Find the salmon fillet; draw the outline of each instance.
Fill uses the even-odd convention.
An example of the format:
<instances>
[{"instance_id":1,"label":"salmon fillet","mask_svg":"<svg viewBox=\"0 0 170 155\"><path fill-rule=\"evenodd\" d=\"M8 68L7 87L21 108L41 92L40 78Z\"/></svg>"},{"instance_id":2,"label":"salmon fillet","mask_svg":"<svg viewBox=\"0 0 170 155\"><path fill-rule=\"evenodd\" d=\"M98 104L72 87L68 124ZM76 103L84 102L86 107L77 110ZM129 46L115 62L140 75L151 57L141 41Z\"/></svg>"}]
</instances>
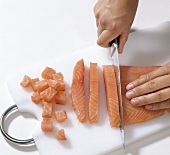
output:
<instances>
[{"instance_id":1,"label":"salmon fillet","mask_svg":"<svg viewBox=\"0 0 170 155\"><path fill-rule=\"evenodd\" d=\"M106 96L107 108L109 117L110 125L111 127L115 127L115 124L119 126L120 122L119 111L118 96L117 87L116 77L113 65L106 65L108 66L103 66L103 72L105 87L106 92Z\"/></svg>"},{"instance_id":2,"label":"salmon fillet","mask_svg":"<svg viewBox=\"0 0 170 155\"><path fill-rule=\"evenodd\" d=\"M84 80L84 62L82 58L81 60L79 60L76 64L74 68L73 75L71 90L72 107L76 114L78 119L81 123L84 123L86 121L85 106L85 97Z\"/></svg>"},{"instance_id":3,"label":"salmon fillet","mask_svg":"<svg viewBox=\"0 0 170 155\"><path fill-rule=\"evenodd\" d=\"M167 111L165 110L153 110L155 111L145 109L143 105L139 107L131 105L129 100L126 97L126 85L138 78L142 75L144 75L158 68L158 66L145 67L127 66L120 66L121 86L122 92L122 96L124 111L124 124L126 125L143 122L156 118L162 115ZM109 114L110 122L111 127L119 127L120 125L120 121L119 123L120 118L119 113L119 108L117 91L117 87L116 85L112 85L112 87L110 83L110 89L109 86L108 87L107 82L105 82L106 90L107 101L108 109L108 113L111 113L112 111L112 114L113 115ZM115 82L116 82L114 77L112 76L114 72L114 69L110 69L110 77L106 77L108 76L105 71L104 76L105 79L109 79ZM109 105L112 100L112 106L109 107ZM110 66L109 66L106 68L114 68ZM111 94L108 93L110 92ZM113 99L114 97L114 101Z\"/></svg>"},{"instance_id":4,"label":"salmon fillet","mask_svg":"<svg viewBox=\"0 0 170 155\"><path fill-rule=\"evenodd\" d=\"M142 75L144 75L158 68L159 66L144 67L126 66L121 66L120 69L121 78L122 90L123 101L124 111L124 117L125 125L137 123L147 121L151 119L157 118L158 117L162 115L167 111L165 110L146 110L144 106L136 107L130 104L130 102L126 97L125 95L127 91L126 92L126 88L127 84L128 84L138 78ZM120 125L117 123L115 123L114 126L117 127Z\"/></svg>"},{"instance_id":5,"label":"salmon fillet","mask_svg":"<svg viewBox=\"0 0 170 155\"><path fill-rule=\"evenodd\" d=\"M90 92L89 107L89 122L92 123L97 123L98 121L98 92L99 94L98 89L98 67L97 63L90 63Z\"/></svg>"}]
</instances>

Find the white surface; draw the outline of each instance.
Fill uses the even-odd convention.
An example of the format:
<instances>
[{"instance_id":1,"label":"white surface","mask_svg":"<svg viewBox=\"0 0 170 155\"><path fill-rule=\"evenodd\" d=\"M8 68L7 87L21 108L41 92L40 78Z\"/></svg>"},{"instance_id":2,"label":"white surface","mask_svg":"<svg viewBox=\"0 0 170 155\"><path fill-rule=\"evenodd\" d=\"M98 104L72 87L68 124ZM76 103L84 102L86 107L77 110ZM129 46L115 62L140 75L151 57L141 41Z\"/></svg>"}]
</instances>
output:
<instances>
[{"instance_id":1,"label":"white surface","mask_svg":"<svg viewBox=\"0 0 170 155\"><path fill-rule=\"evenodd\" d=\"M0 83L1 87L0 94L1 101L0 104L0 114L10 105L14 104L9 95L5 83L11 72L14 72L25 68L36 63L62 55L64 53L68 53L74 49L79 49L86 46L94 44L96 40L96 34L95 21L93 15L93 6L96 2L91 0L81 1L76 0L70 1L62 0L64 1L48 0L49 1L39 0L35 1L31 0L27 1L17 0L14 1L10 0L0 0L0 78ZM166 0L159 1L157 0L142 0L140 2L136 18L133 27L137 28L141 28L157 23L168 20L170 20L170 16L169 11L170 1ZM168 128L128 146L125 154L131 154L148 155L152 154L157 155L166 155L170 154L169 144L170 140L169 136L170 132ZM33 128L35 129L37 125L37 121L34 119L30 119L28 115L24 114L24 117L16 114L17 119L9 126L9 132L17 137L28 138L31 134ZM16 146L7 144L0 133L0 149L2 155L8 155L12 153L14 155L22 155L26 154L35 155L39 155L35 147L29 148L20 148ZM112 153L117 155L123 154L120 148ZM65 44L65 39L67 42L67 47Z\"/></svg>"},{"instance_id":2,"label":"white surface","mask_svg":"<svg viewBox=\"0 0 170 155\"><path fill-rule=\"evenodd\" d=\"M101 71L102 69L102 65L107 65L112 64L112 60L110 56L110 49L100 48L96 46L68 54L62 57L42 63L15 73L9 80L8 83L9 90L14 100L18 107L20 112L26 112L35 116L41 124L42 118L42 107L32 103L30 99L32 92L23 90L19 84L25 74L29 75L31 77L39 77L43 69L47 66L54 68L55 70L63 73L65 78L67 94L67 106L62 106L56 105L54 109L66 109L69 120L62 124L54 123L55 127L54 133L48 134L41 132L41 128L40 125L34 133L33 131L33 137L36 143L36 145L41 155L52 154L72 154L77 155L81 154L86 155L103 154L114 150L119 147L121 148L122 144L119 129L110 128L108 116L106 108L106 103L103 76ZM125 48L125 52L120 56L120 64L125 65L144 66L161 65L165 64L170 58L168 50L170 46L166 40L170 40L170 22L167 22L131 33ZM96 125L91 125L88 123L82 124L77 122L77 120L71 106L70 93L70 88L72 81L72 76L74 67L77 61L82 58L84 59L86 68L85 77L85 85L86 103L88 103L89 89L89 68L90 62L98 62L99 70L99 80L100 78L99 93L99 123ZM126 135L126 142L127 144L137 139L142 138L164 129L170 127L169 114L167 114L159 118L143 123L127 126L125 127ZM68 140L63 143L56 141L54 137L56 130L61 129L61 127L65 129ZM150 59L149 54L150 56L153 52L155 59ZM146 54L150 61L147 61ZM50 145L44 145L45 142ZM162 56L160 58L160 50ZM136 55L136 50L139 53ZM54 149L53 146L57 146ZM141 57L142 54L144 58Z\"/></svg>"}]
</instances>

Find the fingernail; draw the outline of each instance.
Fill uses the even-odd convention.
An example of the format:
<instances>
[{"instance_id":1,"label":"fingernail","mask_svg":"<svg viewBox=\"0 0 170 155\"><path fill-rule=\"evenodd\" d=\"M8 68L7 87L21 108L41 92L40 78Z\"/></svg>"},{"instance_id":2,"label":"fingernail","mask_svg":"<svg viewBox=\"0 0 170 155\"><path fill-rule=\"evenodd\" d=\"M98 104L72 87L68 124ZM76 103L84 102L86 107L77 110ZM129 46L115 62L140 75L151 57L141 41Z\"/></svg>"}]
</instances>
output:
<instances>
[{"instance_id":1,"label":"fingernail","mask_svg":"<svg viewBox=\"0 0 170 155\"><path fill-rule=\"evenodd\" d=\"M131 104L136 105L138 105L140 102L138 98L135 98L131 100Z\"/></svg>"},{"instance_id":2,"label":"fingernail","mask_svg":"<svg viewBox=\"0 0 170 155\"><path fill-rule=\"evenodd\" d=\"M145 108L148 109L152 109L153 106L151 105L146 105Z\"/></svg>"},{"instance_id":3,"label":"fingernail","mask_svg":"<svg viewBox=\"0 0 170 155\"><path fill-rule=\"evenodd\" d=\"M127 90L129 90L135 87L134 86L131 82L131 84L128 84L126 87Z\"/></svg>"},{"instance_id":4,"label":"fingernail","mask_svg":"<svg viewBox=\"0 0 170 155\"><path fill-rule=\"evenodd\" d=\"M126 97L129 99L131 99L134 95L133 91L131 91L133 90L129 91L126 93Z\"/></svg>"}]
</instances>

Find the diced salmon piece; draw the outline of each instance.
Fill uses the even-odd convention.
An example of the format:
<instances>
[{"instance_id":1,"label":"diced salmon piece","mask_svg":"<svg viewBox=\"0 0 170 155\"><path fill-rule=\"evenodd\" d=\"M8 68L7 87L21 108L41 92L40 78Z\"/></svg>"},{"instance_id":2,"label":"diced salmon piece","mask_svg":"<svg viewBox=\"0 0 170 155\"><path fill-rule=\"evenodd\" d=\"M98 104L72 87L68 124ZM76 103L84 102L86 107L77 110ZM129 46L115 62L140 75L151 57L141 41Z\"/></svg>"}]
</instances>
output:
<instances>
[{"instance_id":1,"label":"diced salmon piece","mask_svg":"<svg viewBox=\"0 0 170 155\"><path fill-rule=\"evenodd\" d=\"M55 88L54 89L58 90L58 89L60 86L60 82L59 82L55 80L50 79L46 82L48 82L48 86L51 87Z\"/></svg>"},{"instance_id":2,"label":"diced salmon piece","mask_svg":"<svg viewBox=\"0 0 170 155\"><path fill-rule=\"evenodd\" d=\"M51 76L57 72L53 69L49 67L46 67L42 73L42 75L41 73L42 78L47 79L52 79L53 77Z\"/></svg>"},{"instance_id":3,"label":"diced salmon piece","mask_svg":"<svg viewBox=\"0 0 170 155\"><path fill-rule=\"evenodd\" d=\"M66 140L64 129L59 130L56 134L56 139L59 140Z\"/></svg>"},{"instance_id":4,"label":"diced salmon piece","mask_svg":"<svg viewBox=\"0 0 170 155\"><path fill-rule=\"evenodd\" d=\"M62 73L61 72L57 72L59 73L56 73L52 75L53 79L53 80L60 81L64 81L64 77Z\"/></svg>"},{"instance_id":5,"label":"diced salmon piece","mask_svg":"<svg viewBox=\"0 0 170 155\"><path fill-rule=\"evenodd\" d=\"M53 130L53 122L52 118L47 118L43 117L43 122L42 120L41 127L42 131L47 132L52 132Z\"/></svg>"},{"instance_id":6,"label":"diced salmon piece","mask_svg":"<svg viewBox=\"0 0 170 155\"><path fill-rule=\"evenodd\" d=\"M65 105L66 103L66 95L65 91L57 91L57 94L53 97L52 102L58 104Z\"/></svg>"},{"instance_id":7,"label":"diced salmon piece","mask_svg":"<svg viewBox=\"0 0 170 155\"><path fill-rule=\"evenodd\" d=\"M53 80L54 80L60 83L60 87L59 85L58 90L62 91L66 90L65 89L64 77L63 74L61 72L57 72L59 73L53 74Z\"/></svg>"},{"instance_id":8,"label":"diced salmon piece","mask_svg":"<svg viewBox=\"0 0 170 155\"><path fill-rule=\"evenodd\" d=\"M40 103L41 99L39 92L34 92L31 97L32 101L37 104Z\"/></svg>"},{"instance_id":9,"label":"diced salmon piece","mask_svg":"<svg viewBox=\"0 0 170 155\"><path fill-rule=\"evenodd\" d=\"M25 88L28 87L29 87L31 79L29 76L25 75L23 78L23 79L20 83L21 86Z\"/></svg>"},{"instance_id":10,"label":"diced salmon piece","mask_svg":"<svg viewBox=\"0 0 170 155\"><path fill-rule=\"evenodd\" d=\"M33 78L35 79L31 79L30 83L33 90L35 93L37 91L35 87L35 85L39 80L39 78Z\"/></svg>"},{"instance_id":11,"label":"diced salmon piece","mask_svg":"<svg viewBox=\"0 0 170 155\"><path fill-rule=\"evenodd\" d=\"M50 87L46 89L40 93L41 98L45 101L51 101L51 100L55 95L56 93L57 95L57 92L54 88Z\"/></svg>"},{"instance_id":12,"label":"diced salmon piece","mask_svg":"<svg viewBox=\"0 0 170 155\"><path fill-rule=\"evenodd\" d=\"M98 101L99 89L98 91L99 87L98 89L99 82L98 79L98 68L97 63L90 63L90 92L89 107L89 122L92 123L97 123L98 121Z\"/></svg>"},{"instance_id":13,"label":"diced salmon piece","mask_svg":"<svg viewBox=\"0 0 170 155\"><path fill-rule=\"evenodd\" d=\"M35 88L38 92L42 92L43 91L49 87L47 81L48 80L44 80L36 82L35 87Z\"/></svg>"},{"instance_id":14,"label":"diced salmon piece","mask_svg":"<svg viewBox=\"0 0 170 155\"><path fill-rule=\"evenodd\" d=\"M107 108L109 116L110 124L111 128L112 126L113 128L115 123L119 125L120 125L120 119L119 114L117 117L117 112L119 112L119 106L118 102L119 104L118 95L117 84L116 77L113 65L109 65L107 66L103 66L103 73L105 85L106 92L106 96Z\"/></svg>"},{"instance_id":15,"label":"diced salmon piece","mask_svg":"<svg viewBox=\"0 0 170 155\"><path fill-rule=\"evenodd\" d=\"M56 111L55 114L56 119L58 123L64 122L67 118L67 115L65 110L59 110L61 111Z\"/></svg>"},{"instance_id":16,"label":"diced salmon piece","mask_svg":"<svg viewBox=\"0 0 170 155\"><path fill-rule=\"evenodd\" d=\"M48 117L48 118L52 117L52 112L53 106L51 102L46 102L44 101L42 102L43 108L42 116L44 117Z\"/></svg>"},{"instance_id":17,"label":"diced salmon piece","mask_svg":"<svg viewBox=\"0 0 170 155\"><path fill-rule=\"evenodd\" d=\"M76 64L74 68L73 75L71 90L71 94L72 104L73 109L75 112L79 121L82 123L84 123L86 121L85 104L85 97L84 80L84 62L82 58L81 60L79 60Z\"/></svg>"}]
</instances>

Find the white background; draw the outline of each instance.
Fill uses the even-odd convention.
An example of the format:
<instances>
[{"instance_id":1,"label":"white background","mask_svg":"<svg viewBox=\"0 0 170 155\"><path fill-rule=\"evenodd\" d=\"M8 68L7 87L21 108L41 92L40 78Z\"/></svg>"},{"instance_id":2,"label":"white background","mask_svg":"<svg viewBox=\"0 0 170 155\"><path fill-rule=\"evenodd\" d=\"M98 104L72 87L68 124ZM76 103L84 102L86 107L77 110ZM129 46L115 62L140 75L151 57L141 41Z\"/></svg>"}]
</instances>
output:
<instances>
[{"instance_id":1,"label":"white background","mask_svg":"<svg viewBox=\"0 0 170 155\"><path fill-rule=\"evenodd\" d=\"M9 106L14 104L11 99L6 86L6 82L11 73L29 66L34 66L34 64L57 57L65 53L74 52L74 50L89 46L95 44L97 38L96 34L95 19L93 15L93 7L96 1L92 0L71 0L73 1L65 0L60 1L56 0L0 0L0 87L1 85L0 94L0 115ZM170 1L166 0L158 1L160 0L141 0L138 9L133 28L137 29L146 27L164 21L170 20L170 15L169 11L170 5ZM148 155L152 154L157 155L166 155L170 154L170 130L167 129L132 144L128 145L125 154L142 155ZM10 117L7 121L6 128L11 135L20 138L26 138L31 137L31 134L36 127L37 123L33 116L26 114L20 115L16 113L14 116L16 118L11 122ZM35 147L27 148L21 148L6 142L0 133L0 155L22 155L26 154L35 155L39 154ZM121 149L111 153L117 155L124 153Z\"/></svg>"}]
</instances>

